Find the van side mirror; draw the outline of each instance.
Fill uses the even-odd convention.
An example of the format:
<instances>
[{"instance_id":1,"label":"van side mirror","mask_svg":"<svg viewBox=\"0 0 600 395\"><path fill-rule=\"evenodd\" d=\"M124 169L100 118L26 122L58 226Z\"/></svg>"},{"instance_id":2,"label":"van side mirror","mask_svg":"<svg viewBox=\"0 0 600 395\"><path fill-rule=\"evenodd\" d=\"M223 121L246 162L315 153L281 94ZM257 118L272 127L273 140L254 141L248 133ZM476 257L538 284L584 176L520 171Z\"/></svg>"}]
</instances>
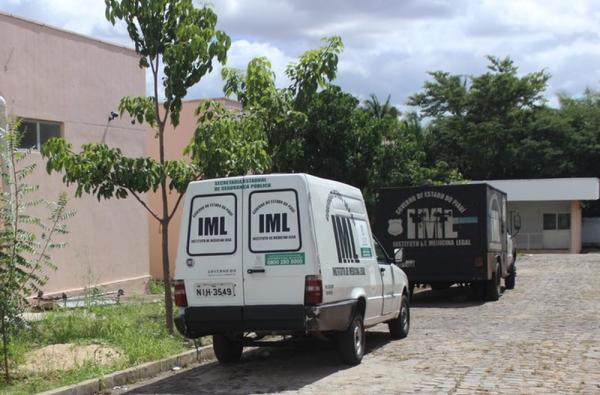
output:
<instances>
[{"instance_id":1,"label":"van side mirror","mask_svg":"<svg viewBox=\"0 0 600 395\"><path fill-rule=\"evenodd\" d=\"M518 231L521 229L521 218L519 214L517 212L514 217L514 228L517 232Z\"/></svg>"},{"instance_id":2,"label":"van side mirror","mask_svg":"<svg viewBox=\"0 0 600 395\"><path fill-rule=\"evenodd\" d=\"M404 259L403 254L403 248L395 248L394 251L394 262L397 263L402 263Z\"/></svg>"}]
</instances>

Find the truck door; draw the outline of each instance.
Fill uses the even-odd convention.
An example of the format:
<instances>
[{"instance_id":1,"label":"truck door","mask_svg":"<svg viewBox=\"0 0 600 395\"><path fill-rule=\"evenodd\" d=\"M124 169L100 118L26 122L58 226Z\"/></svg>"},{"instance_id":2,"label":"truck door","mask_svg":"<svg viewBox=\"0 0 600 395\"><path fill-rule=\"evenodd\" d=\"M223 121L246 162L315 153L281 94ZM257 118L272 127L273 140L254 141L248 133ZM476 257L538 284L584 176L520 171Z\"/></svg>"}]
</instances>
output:
<instances>
[{"instance_id":1,"label":"truck door","mask_svg":"<svg viewBox=\"0 0 600 395\"><path fill-rule=\"evenodd\" d=\"M261 185L248 176L246 182L249 186L244 192L245 214L243 220L244 237L243 246L243 255L244 301L246 306L267 305L303 305L304 298L305 277L308 273L309 261L310 234L309 229L305 184L300 176L271 176L263 179L262 188L255 188L251 185Z\"/></svg>"},{"instance_id":2,"label":"truck door","mask_svg":"<svg viewBox=\"0 0 600 395\"><path fill-rule=\"evenodd\" d=\"M192 183L188 189L189 201L185 207L182 221L179 253L176 269L176 278L185 279L187 299L190 306L202 306L223 305L239 306L243 303L242 262L241 218L242 206L242 189L228 188L221 192L221 187L211 182Z\"/></svg>"},{"instance_id":3,"label":"truck door","mask_svg":"<svg viewBox=\"0 0 600 395\"><path fill-rule=\"evenodd\" d=\"M390 261L378 241L375 238L373 241L377 257L377 260L381 276L382 284L382 316L393 312L396 305L394 298L394 276Z\"/></svg>"}]
</instances>

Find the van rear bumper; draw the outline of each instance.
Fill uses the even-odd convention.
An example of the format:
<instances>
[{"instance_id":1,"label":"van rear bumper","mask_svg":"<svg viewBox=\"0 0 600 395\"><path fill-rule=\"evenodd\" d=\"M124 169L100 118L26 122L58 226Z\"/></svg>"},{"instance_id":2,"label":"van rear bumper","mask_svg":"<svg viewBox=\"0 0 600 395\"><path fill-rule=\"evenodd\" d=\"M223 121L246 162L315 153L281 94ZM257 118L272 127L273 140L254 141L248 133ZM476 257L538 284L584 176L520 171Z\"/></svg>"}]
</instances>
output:
<instances>
[{"instance_id":1,"label":"van rear bumper","mask_svg":"<svg viewBox=\"0 0 600 395\"><path fill-rule=\"evenodd\" d=\"M179 332L185 337L192 338L220 333L251 332L251 331L292 332L322 331L343 330L347 328L353 315L356 304L355 300L350 300L316 306L292 305L278 305L187 307L184 312L175 318L175 324Z\"/></svg>"}]
</instances>

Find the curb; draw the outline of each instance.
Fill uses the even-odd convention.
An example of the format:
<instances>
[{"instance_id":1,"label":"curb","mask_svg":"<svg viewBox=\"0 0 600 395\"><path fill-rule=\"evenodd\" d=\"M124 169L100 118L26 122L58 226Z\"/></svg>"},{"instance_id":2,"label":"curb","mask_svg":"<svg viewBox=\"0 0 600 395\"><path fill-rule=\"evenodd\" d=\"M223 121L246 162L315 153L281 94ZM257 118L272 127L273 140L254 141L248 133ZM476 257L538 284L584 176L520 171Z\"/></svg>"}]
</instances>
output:
<instances>
[{"instance_id":1,"label":"curb","mask_svg":"<svg viewBox=\"0 0 600 395\"><path fill-rule=\"evenodd\" d=\"M187 351L177 355L156 361L142 364L131 368L106 375L102 377L88 380L72 385L62 387L37 394L40 395L89 395L99 393L106 390L110 390L114 387L133 383L140 380L153 377L163 372L170 371L174 366L184 367L197 362L202 362L214 359L214 354L212 345L208 345L195 350Z\"/></svg>"}]
</instances>

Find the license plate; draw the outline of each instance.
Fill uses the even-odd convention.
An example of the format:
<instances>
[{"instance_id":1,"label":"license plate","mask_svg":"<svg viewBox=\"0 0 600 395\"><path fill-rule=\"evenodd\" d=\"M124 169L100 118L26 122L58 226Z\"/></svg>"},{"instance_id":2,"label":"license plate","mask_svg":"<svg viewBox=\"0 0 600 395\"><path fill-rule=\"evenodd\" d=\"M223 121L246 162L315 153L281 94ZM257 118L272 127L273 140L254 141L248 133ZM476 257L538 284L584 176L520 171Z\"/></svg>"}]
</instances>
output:
<instances>
[{"instance_id":1,"label":"license plate","mask_svg":"<svg viewBox=\"0 0 600 395\"><path fill-rule=\"evenodd\" d=\"M232 297L236 296L235 284L229 283L212 283L210 284L200 284L196 285L196 296L201 297L213 298L214 297L220 298L221 297Z\"/></svg>"}]
</instances>

